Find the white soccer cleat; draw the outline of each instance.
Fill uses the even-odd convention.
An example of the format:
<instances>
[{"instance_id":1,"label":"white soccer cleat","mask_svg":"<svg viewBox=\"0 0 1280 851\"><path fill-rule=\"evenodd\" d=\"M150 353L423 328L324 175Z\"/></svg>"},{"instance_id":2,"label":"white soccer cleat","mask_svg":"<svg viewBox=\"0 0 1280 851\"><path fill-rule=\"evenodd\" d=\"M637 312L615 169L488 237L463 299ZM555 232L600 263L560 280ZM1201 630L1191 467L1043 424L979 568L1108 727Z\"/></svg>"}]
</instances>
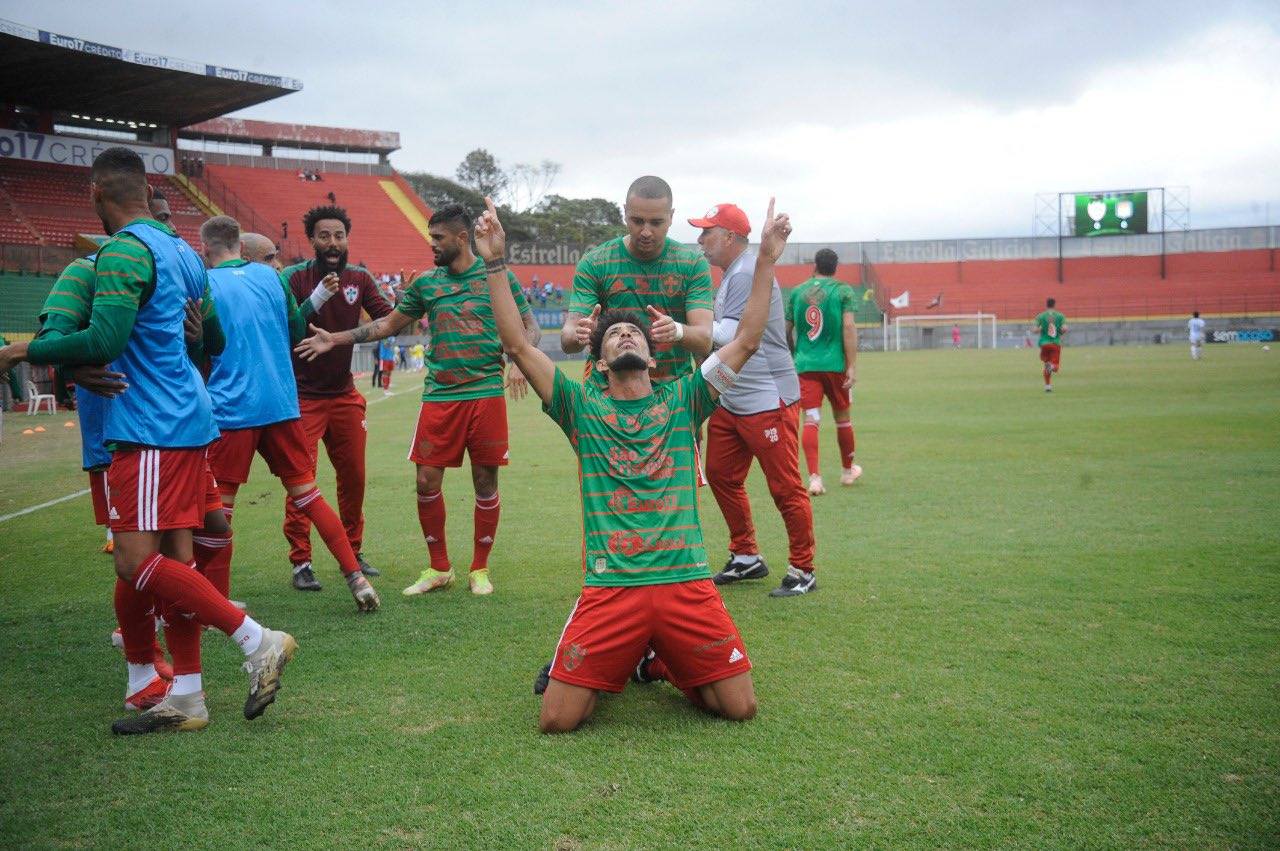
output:
<instances>
[{"instance_id":1,"label":"white soccer cleat","mask_svg":"<svg viewBox=\"0 0 1280 851\"><path fill-rule=\"evenodd\" d=\"M827 493L820 474L811 474L808 487L808 493L813 496L822 495Z\"/></svg>"},{"instance_id":2,"label":"white soccer cleat","mask_svg":"<svg viewBox=\"0 0 1280 851\"><path fill-rule=\"evenodd\" d=\"M849 468L844 470L841 475L840 482L841 486L851 486L858 479L862 476L863 471L860 465L854 464Z\"/></svg>"},{"instance_id":3,"label":"white soccer cleat","mask_svg":"<svg viewBox=\"0 0 1280 851\"><path fill-rule=\"evenodd\" d=\"M358 611L365 613L371 613L377 611L380 605L380 598L376 591L360 571L354 571L346 580L350 591L356 603Z\"/></svg>"},{"instance_id":4,"label":"white soccer cleat","mask_svg":"<svg viewBox=\"0 0 1280 851\"><path fill-rule=\"evenodd\" d=\"M411 585L402 590L402 595L411 596L425 594L432 591L445 588L453 582L454 576L452 569L445 571L440 571L430 568L423 570L418 580Z\"/></svg>"}]
</instances>

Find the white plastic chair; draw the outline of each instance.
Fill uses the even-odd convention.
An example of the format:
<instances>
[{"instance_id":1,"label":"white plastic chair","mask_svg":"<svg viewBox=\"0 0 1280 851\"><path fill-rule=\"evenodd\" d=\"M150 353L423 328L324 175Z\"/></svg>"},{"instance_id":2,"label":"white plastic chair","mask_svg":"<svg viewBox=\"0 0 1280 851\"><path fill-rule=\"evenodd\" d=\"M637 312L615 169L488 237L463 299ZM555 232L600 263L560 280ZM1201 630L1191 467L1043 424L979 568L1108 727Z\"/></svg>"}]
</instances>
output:
<instances>
[{"instance_id":1,"label":"white plastic chair","mask_svg":"<svg viewBox=\"0 0 1280 851\"><path fill-rule=\"evenodd\" d=\"M56 397L52 394L39 394L36 384L29 379L25 383L28 400L27 416L31 416L38 412L42 404L48 402L48 412L53 415L56 411Z\"/></svg>"}]
</instances>

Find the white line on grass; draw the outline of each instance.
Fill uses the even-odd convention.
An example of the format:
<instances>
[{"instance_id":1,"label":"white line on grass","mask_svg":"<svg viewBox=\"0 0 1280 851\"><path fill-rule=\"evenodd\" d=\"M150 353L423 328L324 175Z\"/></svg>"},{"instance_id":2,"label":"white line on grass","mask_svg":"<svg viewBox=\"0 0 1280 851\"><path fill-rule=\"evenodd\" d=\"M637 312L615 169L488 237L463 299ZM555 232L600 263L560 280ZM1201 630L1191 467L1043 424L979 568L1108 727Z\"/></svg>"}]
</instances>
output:
<instances>
[{"instance_id":1,"label":"white line on grass","mask_svg":"<svg viewBox=\"0 0 1280 851\"><path fill-rule=\"evenodd\" d=\"M38 505L30 507L5 515L0 516L0 523L28 514L74 499L89 493L87 488ZM367 405L376 404L396 396L397 392L392 392L386 395L368 401Z\"/></svg>"},{"instance_id":2,"label":"white line on grass","mask_svg":"<svg viewBox=\"0 0 1280 851\"><path fill-rule=\"evenodd\" d=\"M89 493L89 489L84 489L73 493L69 494L47 502L20 510L6 515L0 516L0 523L53 506L57 504L77 498Z\"/></svg>"}]
</instances>

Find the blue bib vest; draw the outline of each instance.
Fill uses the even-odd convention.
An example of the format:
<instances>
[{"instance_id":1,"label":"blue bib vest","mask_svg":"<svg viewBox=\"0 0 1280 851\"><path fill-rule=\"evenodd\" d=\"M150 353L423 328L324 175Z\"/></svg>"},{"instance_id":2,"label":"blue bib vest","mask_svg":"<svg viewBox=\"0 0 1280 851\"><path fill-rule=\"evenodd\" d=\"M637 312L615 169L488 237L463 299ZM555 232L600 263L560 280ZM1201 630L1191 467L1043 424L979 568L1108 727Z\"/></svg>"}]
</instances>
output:
<instances>
[{"instance_id":1,"label":"blue bib vest","mask_svg":"<svg viewBox=\"0 0 1280 851\"><path fill-rule=\"evenodd\" d=\"M111 454L105 447L105 426L107 410L112 400L87 391L77 385L74 389L82 441L82 464L84 471L107 466L111 463ZM86 259L92 262L96 261L97 253L89 255Z\"/></svg>"},{"instance_id":2,"label":"blue bib vest","mask_svg":"<svg viewBox=\"0 0 1280 851\"><path fill-rule=\"evenodd\" d=\"M222 354L214 358L208 386L215 419L222 430L254 428L298 418L300 414L292 362L286 299L279 275L268 266L258 263L246 263L242 265L222 266L208 271L209 282L227 342Z\"/></svg>"},{"instance_id":3,"label":"blue bib vest","mask_svg":"<svg viewBox=\"0 0 1280 851\"><path fill-rule=\"evenodd\" d=\"M124 353L109 366L113 371L124 373L128 389L108 405L105 434L107 442L162 448L202 448L218 437L208 394L200 375L187 355L183 328L185 302L202 298L206 279L202 261L181 238L141 222L134 222L122 229L142 242L149 250L155 265L155 288L149 299L140 306Z\"/></svg>"}]
</instances>

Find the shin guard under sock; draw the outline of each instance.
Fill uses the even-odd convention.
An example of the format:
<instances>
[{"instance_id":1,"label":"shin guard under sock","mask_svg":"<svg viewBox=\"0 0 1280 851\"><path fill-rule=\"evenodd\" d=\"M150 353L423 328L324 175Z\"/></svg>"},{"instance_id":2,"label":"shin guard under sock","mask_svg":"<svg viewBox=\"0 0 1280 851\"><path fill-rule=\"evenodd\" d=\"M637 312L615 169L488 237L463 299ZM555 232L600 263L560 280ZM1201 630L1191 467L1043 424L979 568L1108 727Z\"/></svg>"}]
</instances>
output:
<instances>
[{"instance_id":1,"label":"shin guard under sock","mask_svg":"<svg viewBox=\"0 0 1280 851\"><path fill-rule=\"evenodd\" d=\"M476 496L474 514L474 536L473 557L471 567L472 571L487 569L487 561L494 542L500 514L500 495L495 491L492 495L486 497Z\"/></svg>"},{"instance_id":2,"label":"shin guard under sock","mask_svg":"<svg viewBox=\"0 0 1280 851\"><path fill-rule=\"evenodd\" d=\"M446 571L450 569L445 533L446 510L441 490L427 494L419 493L417 499L419 521L430 555L431 568L440 571Z\"/></svg>"},{"instance_id":3,"label":"shin guard under sock","mask_svg":"<svg viewBox=\"0 0 1280 851\"><path fill-rule=\"evenodd\" d=\"M359 564L348 540L345 529L339 517L327 503L317 488L295 497L291 497L294 505L308 517L319 532L327 547L338 562L340 569L344 576L348 576L360 570Z\"/></svg>"}]
</instances>

